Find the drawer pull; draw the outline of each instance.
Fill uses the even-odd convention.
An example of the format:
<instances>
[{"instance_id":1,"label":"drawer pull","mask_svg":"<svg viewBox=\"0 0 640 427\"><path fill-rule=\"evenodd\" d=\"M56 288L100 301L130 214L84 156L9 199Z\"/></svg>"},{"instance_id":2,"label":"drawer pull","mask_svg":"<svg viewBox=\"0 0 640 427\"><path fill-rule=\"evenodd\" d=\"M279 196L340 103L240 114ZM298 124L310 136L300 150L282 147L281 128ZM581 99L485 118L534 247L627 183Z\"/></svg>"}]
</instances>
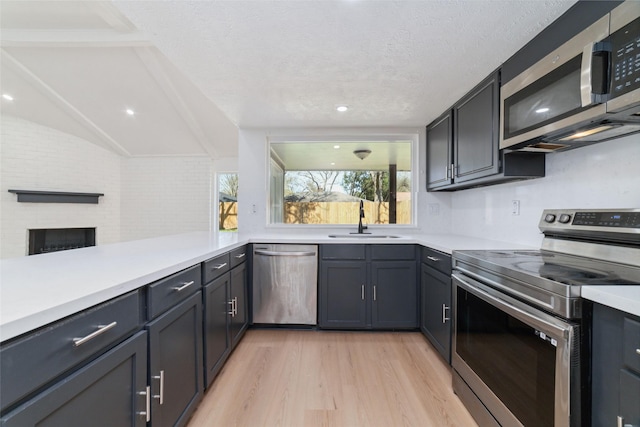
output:
<instances>
[{"instance_id":1,"label":"drawer pull","mask_svg":"<svg viewBox=\"0 0 640 427\"><path fill-rule=\"evenodd\" d=\"M158 395L154 395L153 397L159 399L159 404L161 405L163 404L164 388L164 370L161 370L159 376L154 376L151 378L159 380L159 384L160 390Z\"/></svg>"},{"instance_id":2,"label":"drawer pull","mask_svg":"<svg viewBox=\"0 0 640 427\"><path fill-rule=\"evenodd\" d=\"M635 350L636 352L636 354L640 355L640 348L639 348Z\"/></svg>"},{"instance_id":3,"label":"drawer pull","mask_svg":"<svg viewBox=\"0 0 640 427\"><path fill-rule=\"evenodd\" d=\"M189 281L191 282L186 282L181 285L183 286L176 287L171 288L177 292L179 292L194 284L196 282L192 281Z\"/></svg>"},{"instance_id":4,"label":"drawer pull","mask_svg":"<svg viewBox=\"0 0 640 427\"><path fill-rule=\"evenodd\" d=\"M363 285L365 284L361 285L361 298L364 302L365 298L365 285Z\"/></svg>"},{"instance_id":5,"label":"drawer pull","mask_svg":"<svg viewBox=\"0 0 640 427\"><path fill-rule=\"evenodd\" d=\"M107 325L98 325L98 329L92 333L84 337L80 338L73 338L73 343L76 348L83 344L104 333L113 328L117 325L117 321L115 321Z\"/></svg>"},{"instance_id":6,"label":"drawer pull","mask_svg":"<svg viewBox=\"0 0 640 427\"><path fill-rule=\"evenodd\" d=\"M150 408L150 386L146 386L146 391L138 392L138 395L146 396L146 409L145 411L137 412L138 415L142 415L146 416L146 422L149 422L151 413Z\"/></svg>"},{"instance_id":7,"label":"drawer pull","mask_svg":"<svg viewBox=\"0 0 640 427\"><path fill-rule=\"evenodd\" d=\"M228 263L223 263L212 267L211 270L219 270L226 266L227 264Z\"/></svg>"},{"instance_id":8,"label":"drawer pull","mask_svg":"<svg viewBox=\"0 0 640 427\"><path fill-rule=\"evenodd\" d=\"M238 259L243 259L241 258L245 257L246 253L241 253L243 254L236 255L235 258Z\"/></svg>"},{"instance_id":9,"label":"drawer pull","mask_svg":"<svg viewBox=\"0 0 640 427\"><path fill-rule=\"evenodd\" d=\"M427 259L432 260L430 261L436 262L440 261L440 259L435 257L429 256L427 256Z\"/></svg>"}]
</instances>

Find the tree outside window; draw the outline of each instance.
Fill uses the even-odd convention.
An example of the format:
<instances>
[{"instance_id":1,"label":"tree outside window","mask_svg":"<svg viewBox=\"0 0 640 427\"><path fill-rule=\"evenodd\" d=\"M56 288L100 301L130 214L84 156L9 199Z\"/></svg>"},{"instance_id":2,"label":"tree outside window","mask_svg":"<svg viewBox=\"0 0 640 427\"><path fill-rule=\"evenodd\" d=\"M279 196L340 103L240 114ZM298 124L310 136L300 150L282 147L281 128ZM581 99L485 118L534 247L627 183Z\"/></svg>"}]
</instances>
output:
<instances>
[{"instance_id":1,"label":"tree outside window","mask_svg":"<svg viewBox=\"0 0 640 427\"><path fill-rule=\"evenodd\" d=\"M237 231L238 227L237 218L238 174L236 173L227 173L218 175L218 200L219 210L218 227L219 231Z\"/></svg>"}]
</instances>

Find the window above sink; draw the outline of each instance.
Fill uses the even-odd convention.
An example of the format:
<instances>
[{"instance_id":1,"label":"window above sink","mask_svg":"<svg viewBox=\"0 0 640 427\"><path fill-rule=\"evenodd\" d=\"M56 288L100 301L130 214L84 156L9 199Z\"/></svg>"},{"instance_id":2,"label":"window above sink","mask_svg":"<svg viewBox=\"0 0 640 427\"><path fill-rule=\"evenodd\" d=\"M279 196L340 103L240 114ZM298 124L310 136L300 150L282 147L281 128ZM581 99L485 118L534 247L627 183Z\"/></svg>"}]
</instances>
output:
<instances>
[{"instance_id":1,"label":"window above sink","mask_svg":"<svg viewBox=\"0 0 640 427\"><path fill-rule=\"evenodd\" d=\"M317 138L270 138L269 207L269 224L274 225L357 225L359 220L359 204L363 202L364 215L363 224L384 226L413 225L415 219L414 192L417 188L417 182L414 176L418 134Z\"/></svg>"}]
</instances>

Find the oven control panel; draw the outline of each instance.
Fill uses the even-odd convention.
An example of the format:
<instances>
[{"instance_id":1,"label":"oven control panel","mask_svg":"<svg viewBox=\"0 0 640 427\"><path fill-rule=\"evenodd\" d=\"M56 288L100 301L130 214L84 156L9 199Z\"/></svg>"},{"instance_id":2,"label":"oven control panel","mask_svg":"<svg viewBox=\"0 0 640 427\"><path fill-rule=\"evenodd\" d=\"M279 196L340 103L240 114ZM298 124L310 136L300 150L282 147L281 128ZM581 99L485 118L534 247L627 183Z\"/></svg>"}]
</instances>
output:
<instances>
[{"instance_id":1,"label":"oven control panel","mask_svg":"<svg viewBox=\"0 0 640 427\"><path fill-rule=\"evenodd\" d=\"M585 234L589 232L607 233L608 234L625 233L635 236L640 242L640 209L622 209L614 210L596 209L590 210L550 209L544 211L541 219L539 225L540 230L546 234Z\"/></svg>"}]
</instances>

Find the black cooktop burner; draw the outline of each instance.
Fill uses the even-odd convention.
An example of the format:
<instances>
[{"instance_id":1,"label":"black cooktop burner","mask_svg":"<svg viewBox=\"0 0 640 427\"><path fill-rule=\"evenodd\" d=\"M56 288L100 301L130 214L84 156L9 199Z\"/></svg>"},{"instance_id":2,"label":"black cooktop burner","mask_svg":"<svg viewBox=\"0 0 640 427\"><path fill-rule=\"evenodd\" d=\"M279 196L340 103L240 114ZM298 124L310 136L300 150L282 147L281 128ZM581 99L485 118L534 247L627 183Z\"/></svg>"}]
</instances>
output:
<instances>
[{"instance_id":1,"label":"black cooktop burner","mask_svg":"<svg viewBox=\"0 0 640 427\"><path fill-rule=\"evenodd\" d=\"M501 274L510 275L510 270L515 272L520 276L527 276L551 281L570 286L593 285L632 285L640 283L637 269L632 269L616 264L592 259L552 252L537 250L498 250L496 251L463 251L463 253L483 262L485 266L497 266Z\"/></svg>"}]
</instances>

